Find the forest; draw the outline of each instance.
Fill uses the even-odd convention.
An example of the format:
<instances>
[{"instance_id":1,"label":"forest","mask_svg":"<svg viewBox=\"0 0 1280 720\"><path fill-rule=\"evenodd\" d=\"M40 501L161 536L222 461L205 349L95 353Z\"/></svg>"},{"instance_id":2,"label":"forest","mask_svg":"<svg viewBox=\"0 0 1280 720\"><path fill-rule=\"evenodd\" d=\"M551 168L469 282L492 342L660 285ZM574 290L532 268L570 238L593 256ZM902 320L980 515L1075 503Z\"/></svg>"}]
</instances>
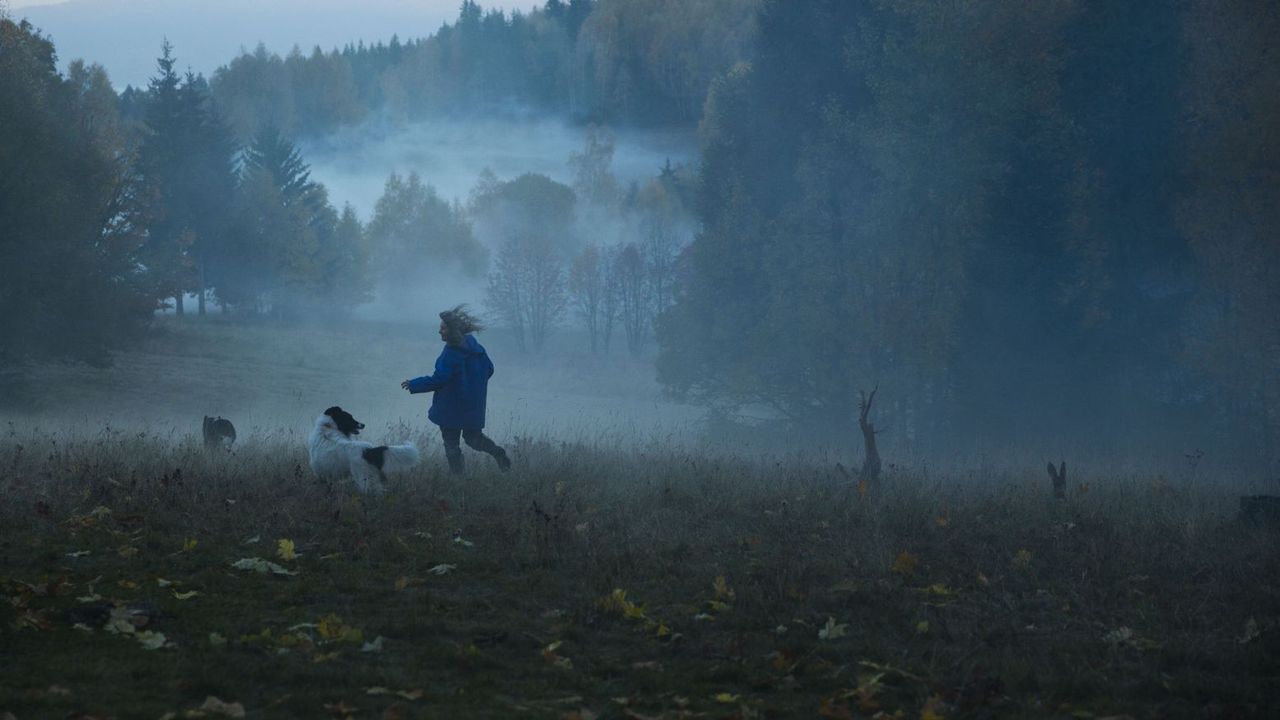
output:
<instances>
[{"instance_id":1,"label":"forest","mask_svg":"<svg viewBox=\"0 0 1280 720\"><path fill-rule=\"evenodd\" d=\"M927 2L912 0L552 0L515 12L461 0L456 19L433 31L278 53L254 42L208 75L182 70L182 50L157 37L155 71L146 87L119 87L92 57L63 62L53 37L0 5L0 597L0 648L27 660L0 678L0 717L466 717L631 718L1268 717L1280 710L1277 528L1280 451L1280 5L1266 0ZM511 451L512 470L473 463L470 476L445 475L440 437L396 385L431 368L438 312L466 300L479 315L497 366L486 428ZM320 409L341 403L367 423L370 441L416 443L424 462L369 497L309 473L305 436ZM449 124L481 133L532 128L508 168L474 167L465 195L432 183L433 148L410 147ZM313 157L369 160L353 137L419 159L391 164L366 207L326 187ZM629 176L618 168L628 140L646 132L695 138L693 150ZM242 433L227 453L189 433L210 414L232 416ZM552 147L550 127L578 139L550 171L509 169Z\"/></svg>"},{"instance_id":2,"label":"forest","mask_svg":"<svg viewBox=\"0 0 1280 720\"><path fill-rule=\"evenodd\" d=\"M809 433L848 424L861 392L880 385L900 434L938 449L1013 433L1021 440L1103 438L1115 447L1173 438L1274 464L1279 412L1277 295L1275 87L1267 40L1277 15L1264 2L1179 3L1153 8L1086 2L941 8L902 2L550 2L527 13L488 11L467 0L454 23L425 38L277 56L260 49L232 59L209 78L179 74L169 47L162 47L152 84L115 93L102 67L76 61L60 76L54 47L31 26L5 20L3 89L4 364L10 371L47 356L108 363L111 349L135 341L158 306L210 299L235 312L299 315L318 297L349 307L442 267L486 283L493 313L536 353L556 324L579 327L598 351L617 334L635 354L655 350L658 377L671 394L729 415L746 409ZM413 177L389 177L373 217L360 218L311 179L297 140L353 124L492 113L558 113L587 128L570 187L543 177L478 177L470 199L450 202ZM700 150L695 163L653 169L651 181L623 188L610 174L611 124L698 126Z\"/></svg>"}]
</instances>

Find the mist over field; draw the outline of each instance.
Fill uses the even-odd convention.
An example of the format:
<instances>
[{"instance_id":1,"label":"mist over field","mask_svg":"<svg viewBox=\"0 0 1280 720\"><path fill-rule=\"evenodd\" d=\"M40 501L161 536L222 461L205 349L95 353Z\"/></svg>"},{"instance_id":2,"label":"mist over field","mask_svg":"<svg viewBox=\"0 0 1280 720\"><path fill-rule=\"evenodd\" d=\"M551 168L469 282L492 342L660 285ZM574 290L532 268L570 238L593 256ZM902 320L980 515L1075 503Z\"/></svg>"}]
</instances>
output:
<instances>
[{"instance_id":1,"label":"mist over field","mask_svg":"<svg viewBox=\"0 0 1280 720\"><path fill-rule=\"evenodd\" d=\"M393 172L405 175L414 171L445 199L466 202L484 168L507 180L523 173L540 173L562 183L573 183L573 171L569 164L570 155L582 149L585 129L560 118L538 117L520 118L497 113L488 117L431 120L392 127L378 121L301 143L301 148L311 167L312 177L325 185L336 202L352 204L363 219L369 219L387 177ZM655 176L665 163L688 164L696 156L696 138L691 129L650 130L634 129L617 131L611 170L621 184L641 183Z\"/></svg>"},{"instance_id":2,"label":"mist over field","mask_svg":"<svg viewBox=\"0 0 1280 720\"><path fill-rule=\"evenodd\" d=\"M0 1L0 718L530 717L566 720L837 718L1280 718L1280 133L1280 4L1243 0L1164 3L853 0L542 0L533 4L432 0Z\"/></svg>"}]
</instances>

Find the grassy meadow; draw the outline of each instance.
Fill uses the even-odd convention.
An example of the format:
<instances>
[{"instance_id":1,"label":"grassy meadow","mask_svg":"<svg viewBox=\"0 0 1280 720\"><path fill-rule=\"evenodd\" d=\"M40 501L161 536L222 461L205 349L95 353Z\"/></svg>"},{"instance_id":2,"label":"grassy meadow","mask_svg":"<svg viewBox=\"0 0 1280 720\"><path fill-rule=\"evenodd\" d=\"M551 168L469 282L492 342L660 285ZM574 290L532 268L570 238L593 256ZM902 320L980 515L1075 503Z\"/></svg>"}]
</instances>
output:
<instances>
[{"instance_id":1,"label":"grassy meadow","mask_svg":"<svg viewBox=\"0 0 1280 720\"><path fill-rule=\"evenodd\" d=\"M589 407L626 417L640 407L662 414L629 442L563 425L520 436L514 406L498 407L495 435L516 459L510 474L468 450L469 476L451 477L417 400L398 395L398 380L427 371L439 344L426 337L397 340L371 358L375 328L335 334L215 323L193 328L174 323L110 370L49 366L34 374L0 439L0 718L647 718L1274 717L1280 710L1280 533L1236 520L1236 487L1229 479L1207 482L1128 472L1073 479L1066 501L1053 502L1042 466L1022 472L933 473L894 467L875 488L858 484L836 464L815 458L752 459L667 440L659 431L681 426L681 410L651 404L647 388L623 381L597 401L571 393L593 377L591 369L559 378L496 357L504 393L535 398L537 406ZM369 497L312 478L302 442L314 414L337 401L369 424L370 439L413 439L425 449L423 465L392 480L385 496ZM196 435L205 413L233 417L242 435L233 453L209 453ZM94 415L124 419L106 428ZM362 363L340 366L348 352Z\"/></svg>"}]
</instances>

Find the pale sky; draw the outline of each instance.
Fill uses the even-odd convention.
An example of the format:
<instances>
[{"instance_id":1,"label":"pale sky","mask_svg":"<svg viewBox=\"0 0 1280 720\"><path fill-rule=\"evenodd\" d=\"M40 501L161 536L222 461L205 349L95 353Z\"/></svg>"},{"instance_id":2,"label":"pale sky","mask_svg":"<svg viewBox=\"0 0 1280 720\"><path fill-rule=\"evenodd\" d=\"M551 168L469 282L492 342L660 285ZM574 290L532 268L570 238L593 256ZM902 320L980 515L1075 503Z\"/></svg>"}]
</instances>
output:
<instances>
[{"instance_id":1,"label":"pale sky","mask_svg":"<svg viewBox=\"0 0 1280 720\"><path fill-rule=\"evenodd\" d=\"M306 53L318 44L324 51L360 40L369 42L385 41L397 34L402 40L430 35L443 23L455 20L462 0L277 0L9 0L8 5L14 19L26 18L54 42L62 69L74 58L103 64L118 90L129 84L143 86L155 71L155 60L166 37L173 46L180 72L189 69L208 76L219 66L229 62L242 48L251 50L261 41L270 50L284 56L295 44ZM481 7L526 10L542 3L538 0L480 0Z\"/></svg>"}]
</instances>

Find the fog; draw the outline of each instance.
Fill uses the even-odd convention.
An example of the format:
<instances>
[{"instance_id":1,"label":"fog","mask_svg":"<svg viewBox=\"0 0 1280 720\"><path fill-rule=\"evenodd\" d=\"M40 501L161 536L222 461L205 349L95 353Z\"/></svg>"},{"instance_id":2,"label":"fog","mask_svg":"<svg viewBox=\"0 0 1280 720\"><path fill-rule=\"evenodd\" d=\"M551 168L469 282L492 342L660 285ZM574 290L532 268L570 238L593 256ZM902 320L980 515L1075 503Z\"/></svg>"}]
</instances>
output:
<instances>
[{"instance_id":1,"label":"fog","mask_svg":"<svg viewBox=\"0 0 1280 720\"><path fill-rule=\"evenodd\" d=\"M119 235L114 266L90 257L69 285L120 295L47 319L60 300L55 284L11 292L15 332L51 357L115 361L114 368L42 365L26 371L23 407L49 417L91 418L96 407L144 425L220 413L263 427L305 428L316 409L340 403L373 422L421 421L421 408L399 396L398 381L431 369L438 311L465 302L490 325L482 336L499 361L492 408L505 434L695 434L712 427L789 450L815 451L837 437L847 458L864 451L856 414L862 392L883 388L874 415L886 459L999 458L1012 465L1087 454L1113 467L1156 460L1175 469L1207 448L1213 463L1258 456L1275 466L1276 389L1274 264L1272 194L1264 180L1242 201L1220 191L1273 168L1267 146L1236 163L1218 150L1265 139L1267 75L1246 99L1216 97L1241 72L1196 30L1211 19L1197 10L1128 11L1121 23L1090 4L1060 16L994 8L1008 29L1036 21L1062 57L1019 45L977 75L955 69L990 50L960 9L937 10L944 22L907 4L870 19L832 2L833 20L803 4L776 4L777 42L757 43L750 3L656 4L648 25L625 2L584 3L585 19L556 3L517 23L457 1L307 2L72 0L8 5L48 33L63 69L73 57L104 64L115 86L146 84L166 37L182 69L208 74L261 41L270 52L423 37L456 18L458 26L426 43L288 60L263 55L207 88L214 101L149 116L165 93L116 97L102 75L76 70L71 106L53 110L106 157L130 159L149 185L111 225L32 233L18 258L75 257L65 238ZM204 113L226 113L241 144L279 120L309 173L333 206L308 217L293 195L307 180L261 164L181 123ZM601 245L613 345L603 349L565 287L588 242ZM93 225L57 204L74 178L111 177L87 163L5 210L34 229L48 216ZM538 244L554 234L554 264L524 246L510 276L522 282L555 264L505 308L493 289L505 244ZM444 203L414 185L382 225L372 222L390 176L420 178ZM511 306L546 299L554 317L549 334L529 329ZM178 319L170 308L149 328L150 310L185 298L189 317L202 289L213 317ZM1155 36L1151 54L1128 59L1116 38ZM52 141L22 161L43 169L64 148ZM155 267L133 296L121 290L120 274ZM111 190L104 181L66 204L91 208ZM904 38L857 45L868 23ZM581 161L591 148L609 147L607 169ZM476 211L470 201L483 176L492 204ZM809 56L791 49L824 32L832 35ZM56 83L31 61L28 86ZM570 208L555 219L529 210L544 205ZM663 391L700 401L698 408L669 402ZM1233 17L1241 34L1253 29L1243 10ZM38 388L82 387L73 398ZM610 139L592 146L593 120ZM636 291L623 300L627 268ZM55 123L32 112L29 127Z\"/></svg>"},{"instance_id":2,"label":"fog","mask_svg":"<svg viewBox=\"0 0 1280 720\"><path fill-rule=\"evenodd\" d=\"M302 153L311 167L311 177L328 187L332 203L352 203L363 221L367 221L390 173L405 175L413 171L445 198L466 201L482 170L489 169L500 179L510 179L524 173L543 174L561 183L572 184L572 174L568 161L571 153L582 150L585 129L556 118L500 118L441 119L395 127L374 123L342 131L322 139L301 142ZM640 183L657 175L665 163L690 163L696 152L696 139L692 131L614 130L616 141L611 171L624 187L631 182Z\"/></svg>"}]
</instances>

